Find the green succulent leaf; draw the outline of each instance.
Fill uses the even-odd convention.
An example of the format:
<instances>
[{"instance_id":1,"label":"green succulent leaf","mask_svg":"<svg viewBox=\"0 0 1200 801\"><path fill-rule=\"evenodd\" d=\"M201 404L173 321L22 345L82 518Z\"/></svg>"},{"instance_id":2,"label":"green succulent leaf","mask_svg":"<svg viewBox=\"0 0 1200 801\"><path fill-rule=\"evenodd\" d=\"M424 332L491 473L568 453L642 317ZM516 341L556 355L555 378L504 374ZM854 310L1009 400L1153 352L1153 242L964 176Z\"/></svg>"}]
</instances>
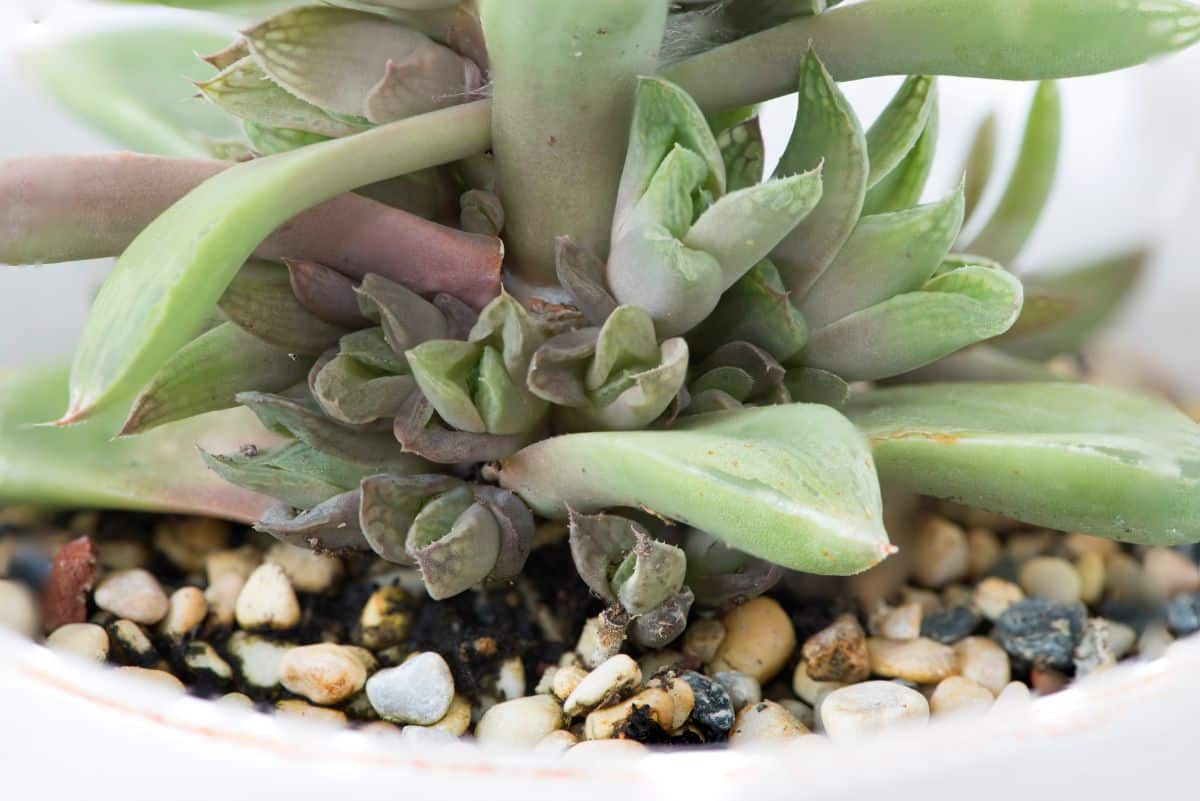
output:
<instances>
[{"instance_id":1,"label":"green succulent leaf","mask_svg":"<svg viewBox=\"0 0 1200 801\"><path fill-rule=\"evenodd\" d=\"M613 507L641 508L703 529L745 551L790 568L823 574L851 574L870 568L890 552L881 521L880 496L869 453L855 430L836 412L822 405L789 405L690 417L671 430L569 435L542 441L503 461L498 471L501 484L521 495L537 513L550 517L566 518L568 506L584 514Z\"/></svg>"},{"instance_id":2,"label":"green succulent leaf","mask_svg":"<svg viewBox=\"0 0 1200 801\"><path fill-rule=\"evenodd\" d=\"M718 349L699 365L698 372L702 374L724 368L734 368L752 378L752 383L748 393L738 400L751 400L764 403L789 403L791 399L784 384L786 370L770 353L748 342L732 342ZM726 390L731 395L737 395Z\"/></svg>"},{"instance_id":3,"label":"green succulent leaf","mask_svg":"<svg viewBox=\"0 0 1200 801\"><path fill-rule=\"evenodd\" d=\"M383 373L349 356L339 355L322 365L313 382L313 396L325 413L337 421L353 425L361 425L396 416L409 395L416 390L416 382L410 375L391 375Z\"/></svg>"},{"instance_id":4,"label":"green succulent leaf","mask_svg":"<svg viewBox=\"0 0 1200 801\"><path fill-rule=\"evenodd\" d=\"M313 550L319 553L343 554L369 550L357 524L360 501L360 490L355 490L334 497L310 509L298 513L286 504L278 504L270 508L255 524L256 530L268 533L281 541L293 546Z\"/></svg>"},{"instance_id":5,"label":"green succulent leaf","mask_svg":"<svg viewBox=\"0 0 1200 801\"><path fill-rule=\"evenodd\" d=\"M998 206L984 228L965 249L1007 264L1013 263L1031 236L1050 196L1057 168L1061 139L1062 112L1060 95L1055 82L1042 82L1035 93L1016 166Z\"/></svg>"},{"instance_id":6,"label":"green succulent leaf","mask_svg":"<svg viewBox=\"0 0 1200 801\"><path fill-rule=\"evenodd\" d=\"M1016 321L1022 305L1023 293L1020 281L1007 272L990 267L970 265L933 277L920 291L899 295L813 331L804 355L805 365L830 371L849 381L882 379L911 371L971 345L1004 333Z\"/></svg>"},{"instance_id":7,"label":"green succulent leaf","mask_svg":"<svg viewBox=\"0 0 1200 801\"><path fill-rule=\"evenodd\" d=\"M915 206L920 201L930 174L936 153L939 131L939 102L936 87L931 93L931 108L924 132L900 164L868 191L862 209L863 216L870 216L899 211Z\"/></svg>"},{"instance_id":8,"label":"green succulent leaf","mask_svg":"<svg viewBox=\"0 0 1200 801\"><path fill-rule=\"evenodd\" d=\"M717 144L720 149L725 166L727 190L732 192L758 185L764 179L765 159L765 148L760 119L755 116L750 119L720 132L717 137Z\"/></svg>"},{"instance_id":9,"label":"green succulent leaf","mask_svg":"<svg viewBox=\"0 0 1200 801\"><path fill-rule=\"evenodd\" d=\"M346 329L324 322L302 306L293 293L289 271L281 265L254 260L247 263L229 285L218 304L219 309L237 326L263 342L289 352L313 355L319 354L335 345L342 336L347 333Z\"/></svg>"},{"instance_id":10,"label":"green succulent leaf","mask_svg":"<svg viewBox=\"0 0 1200 801\"><path fill-rule=\"evenodd\" d=\"M570 514L570 547L578 571L594 592L609 603L618 603L633 617L651 613L681 591L686 570L686 558L681 548L651 538L646 530L635 522L615 515L600 515L594 516Z\"/></svg>"},{"instance_id":11,"label":"green succulent leaf","mask_svg":"<svg viewBox=\"0 0 1200 801\"><path fill-rule=\"evenodd\" d=\"M434 463L450 465L496 461L511 455L543 434L543 426L532 431L513 435L499 435L474 433L440 427L434 419L435 408L421 392L411 394L395 420L393 433L405 452L415 454Z\"/></svg>"},{"instance_id":12,"label":"green succulent leaf","mask_svg":"<svg viewBox=\"0 0 1200 801\"><path fill-rule=\"evenodd\" d=\"M772 258L790 292L801 298L828 267L851 234L863 208L869 172L867 142L855 113L814 50L809 49L800 69L798 109L794 131L776 170L776 175L792 175L821 167L823 192L819 205L775 248Z\"/></svg>"},{"instance_id":13,"label":"green succulent leaf","mask_svg":"<svg viewBox=\"0 0 1200 801\"><path fill-rule=\"evenodd\" d=\"M395 354L402 354L421 343L451 336L451 327L445 313L435 305L400 284L369 273L356 290L360 312L369 319L379 323L387 343Z\"/></svg>"},{"instance_id":14,"label":"green succulent leaf","mask_svg":"<svg viewBox=\"0 0 1200 801\"><path fill-rule=\"evenodd\" d=\"M231 323L224 323L203 334L176 353L137 398L119 435L126 436L145 433L159 426L214 411L237 407L236 394L245 391L280 392L302 383L314 360L270 346Z\"/></svg>"},{"instance_id":15,"label":"green succulent leaf","mask_svg":"<svg viewBox=\"0 0 1200 801\"><path fill-rule=\"evenodd\" d=\"M686 583L693 590L697 604L711 608L733 608L768 591L783 577L784 569L765 560L754 558L699 530L691 529L686 536L685 551L687 562Z\"/></svg>"},{"instance_id":16,"label":"green succulent leaf","mask_svg":"<svg viewBox=\"0 0 1200 801\"><path fill-rule=\"evenodd\" d=\"M402 374L409 370L402 355L398 355L388 344L383 328L377 327L349 333L340 340L338 353L383 373Z\"/></svg>"},{"instance_id":17,"label":"green succulent leaf","mask_svg":"<svg viewBox=\"0 0 1200 801\"><path fill-rule=\"evenodd\" d=\"M990 182L995 164L998 130L998 119L994 113L989 113L977 128L971 142L963 172L964 176L965 214L968 221L972 217Z\"/></svg>"},{"instance_id":18,"label":"green succulent leaf","mask_svg":"<svg viewBox=\"0 0 1200 801\"><path fill-rule=\"evenodd\" d=\"M292 292L299 304L320 319L343 328L355 330L369 328L372 323L362 313L357 297L355 283L344 275L316 262L292 259L285 259Z\"/></svg>"},{"instance_id":19,"label":"green succulent leaf","mask_svg":"<svg viewBox=\"0 0 1200 801\"><path fill-rule=\"evenodd\" d=\"M605 264L598 257L578 245L569 237L560 237L557 242L556 259L556 271L561 286L569 292L574 304L592 325L601 325L619 305L607 288L605 277Z\"/></svg>"},{"instance_id":20,"label":"green succulent leaf","mask_svg":"<svg viewBox=\"0 0 1200 801\"><path fill-rule=\"evenodd\" d=\"M329 141L331 137L295 129L271 127L247 120L243 122L243 131L253 150L258 156L269 156L281 154Z\"/></svg>"},{"instance_id":21,"label":"green succulent leaf","mask_svg":"<svg viewBox=\"0 0 1200 801\"><path fill-rule=\"evenodd\" d=\"M974 383L929 385L881 390L854 397L846 412L871 441L883 480L913 492L947 498L1013 517L1035 525L1149 544L1174 544L1194 540L1200 523L1200 427L1186 416L1162 402L1114 390L1069 383L1000 384Z\"/></svg>"},{"instance_id":22,"label":"green succulent leaf","mask_svg":"<svg viewBox=\"0 0 1200 801\"><path fill-rule=\"evenodd\" d=\"M399 564L412 564L413 560L407 549L409 531L422 508L430 499L462 486L461 480L448 476L426 474L409 476L379 475L365 478L361 485L360 527L367 542L382 559Z\"/></svg>"},{"instance_id":23,"label":"green succulent leaf","mask_svg":"<svg viewBox=\"0 0 1200 801\"><path fill-rule=\"evenodd\" d=\"M926 129L936 99L936 79L931 76L910 76L902 85L895 96L866 133L870 170L868 178L868 188L872 188L895 169L911 151Z\"/></svg>"},{"instance_id":24,"label":"green succulent leaf","mask_svg":"<svg viewBox=\"0 0 1200 801\"><path fill-rule=\"evenodd\" d=\"M1039 382L1071 380L1071 377L1054 371L1042 363L1011 355L989 344L982 344L960 351L927 366L905 374L897 380L906 383L985 382L1009 381L1020 382Z\"/></svg>"},{"instance_id":25,"label":"green succulent leaf","mask_svg":"<svg viewBox=\"0 0 1200 801\"><path fill-rule=\"evenodd\" d=\"M959 234L963 222L964 206L962 188L940 201L906 210L861 218L847 242L830 265L799 304L799 309L812 328L820 328L834 321L900 294L918 290L931 278L949 252Z\"/></svg>"},{"instance_id":26,"label":"green succulent leaf","mask_svg":"<svg viewBox=\"0 0 1200 801\"><path fill-rule=\"evenodd\" d=\"M774 264L765 259L749 271L723 295L716 308L702 324L688 333L688 341L694 353L705 356L728 342L745 341L761 347L782 362L787 362L800 352L808 341L809 331L805 318L794 306Z\"/></svg>"},{"instance_id":27,"label":"green succulent leaf","mask_svg":"<svg viewBox=\"0 0 1200 801\"><path fill-rule=\"evenodd\" d=\"M816 368L801 367L788 369L784 381L784 385L794 401L804 403L817 403L838 408L842 407L850 397L850 389L848 383L840 377L830 372Z\"/></svg>"},{"instance_id":28,"label":"green succulent leaf","mask_svg":"<svg viewBox=\"0 0 1200 801\"><path fill-rule=\"evenodd\" d=\"M223 455L200 451L205 464L217 475L232 485L273 498L295 508L312 509L336 496L355 488L362 477L363 470L321 453L300 442L293 442L272 448L261 450L254 448Z\"/></svg>"}]
</instances>

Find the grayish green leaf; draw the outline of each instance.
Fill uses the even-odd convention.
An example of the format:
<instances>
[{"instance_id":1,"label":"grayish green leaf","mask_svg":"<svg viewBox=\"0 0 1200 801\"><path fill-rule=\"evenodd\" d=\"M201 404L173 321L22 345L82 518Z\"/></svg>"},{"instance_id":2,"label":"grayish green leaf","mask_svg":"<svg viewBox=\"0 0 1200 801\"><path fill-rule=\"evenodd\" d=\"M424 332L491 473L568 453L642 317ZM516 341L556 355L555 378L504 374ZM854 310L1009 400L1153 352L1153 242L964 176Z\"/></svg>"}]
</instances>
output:
<instances>
[{"instance_id":1,"label":"grayish green leaf","mask_svg":"<svg viewBox=\"0 0 1200 801\"><path fill-rule=\"evenodd\" d=\"M895 96L866 133L870 170L868 180L868 188L874 187L897 167L911 151L927 127L929 117L936 101L936 79L931 76L918 75L909 77L902 85Z\"/></svg>"}]
</instances>

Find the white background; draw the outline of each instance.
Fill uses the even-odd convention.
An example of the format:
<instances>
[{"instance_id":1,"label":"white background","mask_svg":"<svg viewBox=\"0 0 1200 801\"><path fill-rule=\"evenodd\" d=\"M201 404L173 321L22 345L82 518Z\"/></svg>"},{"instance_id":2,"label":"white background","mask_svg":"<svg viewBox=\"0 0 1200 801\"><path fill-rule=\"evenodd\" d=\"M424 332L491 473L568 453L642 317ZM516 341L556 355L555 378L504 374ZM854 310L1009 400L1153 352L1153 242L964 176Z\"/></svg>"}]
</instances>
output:
<instances>
[{"instance_id":1,"label":"white background","mask_svg":"<svg viewBox=\"0 0 1200 801\"><path fill-rule=\"evenodd\" d=\"M1161 248L1150 278L1109 340L1170 364L1174 374L1200 395L1200 354L1194 344L1200 328L1194 312L1200 293L1200 47L1184 55L1124 73L1065 82L1067 148L1051 206L1022 262L1034 269L1059 268L1092 255L1152 237ZM19 66L20 50L49 41L66 29L86 29L115 18L180 12L124 7L97 9L77 0L0 0L0 158L30 153L79 152L113 147L79 126L34 87ZM88 300L104 276L105 263L0 269L0 369L68 353L81 327ZM1014 149L1030 89L1027 85L951 79L943 82L943 140L930 194L944 192L955 183L966 136L989 106L1001 108L1006 153ZM896 84L893 79L860 82L845 87L868 123ZM767 109L768 133L777 147L786 137L791 124L789 102L782 101Z\"/></svg>"}]
</instances>

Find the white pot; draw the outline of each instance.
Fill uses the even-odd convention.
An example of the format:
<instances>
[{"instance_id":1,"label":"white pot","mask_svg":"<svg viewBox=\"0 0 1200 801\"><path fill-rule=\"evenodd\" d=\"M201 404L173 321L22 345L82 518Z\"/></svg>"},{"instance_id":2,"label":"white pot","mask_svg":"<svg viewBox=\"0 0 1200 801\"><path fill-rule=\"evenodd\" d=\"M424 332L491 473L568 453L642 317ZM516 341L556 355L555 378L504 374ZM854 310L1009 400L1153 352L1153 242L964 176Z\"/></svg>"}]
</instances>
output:
<instances>
[{"instance_id":1,"label":"white pot","mask_svg":"<svg viewBox=\"0 0 1200 801\"><path fill-rule=\"evenodd\" d=\"M813 738L791 746L752 752L728 750L673 751L581 761L484 751L470 745L416 746L401 739L321 727L169 693L113 670L62 656L0 630L0 798L22 799L34 797L137 800L275 799L325 801L335 798L478 799L646 801L748 799L979 801L1052 798L1106 800L1195 798L1195 720L1200 708L1200 641L1179 641L1158 661L1124 665L1080 682L1065 691L1020 708L974 720L947 721L849 746L833 746Z\"/></svg>"}]
</instances>

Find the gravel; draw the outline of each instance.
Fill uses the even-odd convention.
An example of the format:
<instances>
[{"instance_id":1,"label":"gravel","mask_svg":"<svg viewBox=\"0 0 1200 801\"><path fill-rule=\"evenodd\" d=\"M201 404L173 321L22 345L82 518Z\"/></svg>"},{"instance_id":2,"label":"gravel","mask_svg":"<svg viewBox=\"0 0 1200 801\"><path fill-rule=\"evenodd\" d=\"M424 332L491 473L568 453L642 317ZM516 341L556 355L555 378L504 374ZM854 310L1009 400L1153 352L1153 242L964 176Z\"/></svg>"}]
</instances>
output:
<instances>
[{"instance_id":1,"label":"gravel","mask_svg":"<svg viewBox=\"0 0 1200 801\"><path fill-rule=\"evenodd\" d=\"M399 666L376 672L366 683L366 692L371 705L381 718L390 722L429 725L437 722L446 714L454 697L454 681L445 659L437 653L425 652L414 656Z\"/></svg>"},{"instance_id":2,"label":"gravel","mask_svg":"<svg viewBox=\"0 0 1200 801\"><path fill-rule=\"evenodd\" d=\"M1012 605L995 623L994 635L1000 645L1012 656L1037 665L1065 668L1072 666L1074 648L1081 638L1087 611L1080 603L1063 603L1040 598L1031 598Z\"/></svg>"}]
</instances>

